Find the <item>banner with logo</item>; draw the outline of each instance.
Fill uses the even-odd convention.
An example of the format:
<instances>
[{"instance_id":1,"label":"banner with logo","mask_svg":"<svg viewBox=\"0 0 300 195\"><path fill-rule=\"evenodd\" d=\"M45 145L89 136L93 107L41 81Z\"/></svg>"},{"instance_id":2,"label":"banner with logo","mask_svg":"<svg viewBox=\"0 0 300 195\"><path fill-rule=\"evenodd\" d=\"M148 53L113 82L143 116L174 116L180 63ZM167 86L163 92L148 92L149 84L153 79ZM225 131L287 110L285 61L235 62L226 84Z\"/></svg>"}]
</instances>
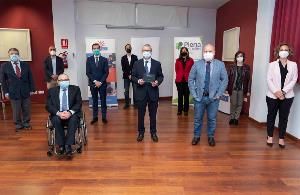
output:
<instances>
[{"instance_id":1,"label":"banner with logo","mask_svg":"<svg viewBox=\"0 0 300 195\"><path fill-rule=\"evenodd\" d=\"M102 56L108 59L109 73L107 80L107 96L106 100L107 102L107 106L118 106L117 97L117 87L116 66L116 56L115 39L111 39L93 38L86 38L86 57L89 57L93 55L92 48L92 44L97 43L99 43L101 48L100 51ZM89 87L88 89L89 108L90 107L92 107L92 98L91 93ZM100 100L100 96L98 100L98 105L101 106Z\"/></svg>"},{"instance_id":2,"label":"banner with logo","mask_svg":"<svg viewBox=\"0 0 300 195\"><path fill-rule=\"evenodd\" d=\"M189 56L194 59L195 63L196 62L202 59L202 38L200 37L174 37L174 66L173 92L172 104L175 105L179 104L178 103L178 94L175 82L176 75L175 68L175 63L177 58L179 57L180 51L181 48L184 47L188 48L189 52ZM190 95L190 104L193 104L193 99Z\"/></svg>"}]
</instances>

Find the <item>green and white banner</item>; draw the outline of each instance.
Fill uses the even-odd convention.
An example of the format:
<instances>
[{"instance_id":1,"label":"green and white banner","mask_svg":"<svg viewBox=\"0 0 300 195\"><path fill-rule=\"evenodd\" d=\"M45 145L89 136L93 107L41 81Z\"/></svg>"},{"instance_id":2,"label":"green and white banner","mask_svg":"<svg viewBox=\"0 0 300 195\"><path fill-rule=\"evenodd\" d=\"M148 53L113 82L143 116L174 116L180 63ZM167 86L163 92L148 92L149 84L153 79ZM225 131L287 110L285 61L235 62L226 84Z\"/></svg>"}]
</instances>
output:
<instances>
[{"instance_id":1,"label":"green and white banner","mask_svg":"<svg viewBox=\"0 0 300 195\"><path fill-rule=\"evenodd\" d=\"M178 95L176 86L175 81L176 76L175 69L175 63L177 58L179 57L180 51L181 48L184 47L188 48L189 52L189 56L194 59L195 62L201 60L202 58L202 38L200 37L174 37L174 66L173 92L172 104L175 105L177 105L178 101ZM190 96L190 104L193 104L192 99Z\"/></svg>"}]
</instances>

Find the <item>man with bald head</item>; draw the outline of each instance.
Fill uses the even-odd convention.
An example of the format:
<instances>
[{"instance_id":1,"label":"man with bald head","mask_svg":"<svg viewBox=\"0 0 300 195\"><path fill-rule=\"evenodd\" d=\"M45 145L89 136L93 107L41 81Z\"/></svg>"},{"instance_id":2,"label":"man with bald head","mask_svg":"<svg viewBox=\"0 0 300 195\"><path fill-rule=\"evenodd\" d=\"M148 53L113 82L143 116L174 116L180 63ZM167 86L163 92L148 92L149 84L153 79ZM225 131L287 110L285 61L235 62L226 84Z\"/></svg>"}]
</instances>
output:
<instances>
[{"instance_id":1,"label":"man with bald head","mask_svg":"<svg viewBox=\"0 0 300 195\"><path fill-rule=\"evenodd\" d=\"M192 145L196 145L200 142L201 133L203 122L203 117L206 110L207 116L207 130L208 142L209 146L215 146L215 141L214 137L216 126L216 121L219 104L219 99L222 95L226 89L228 82L228 76L223 62L216 59L214 59L215 53L215 48L212 44L208 44L204 46L203 53L203 59L195 63L190 72L188 81L190 92L194 99L194 106L195 110L194 115L194 137L192 141Z\"/></svg>"},{"instance_id":2,"label":"man with bald head","mask_svg":"<svg viewBox=\"0 0 300 195\"><path fill-rule=\"evenodd\" d=\"M75 133L79 122L82 104L82 101L80 89L78 86L70 85L69 77L65 74L58 75L58 82L59 86L55 87L49 89L48 94L46 106L46 110L50 113L50 119L55 129L55 133L56 143L59 147L58 153L61 155L66 152L66 155L71 156L72 154L71 145L75 145ZM65 137L64 126L67 126L67 133Z\"/></svg>"},{"instance_id":3,"label":"man with bald head","mask_svg":"<svg viewBox=\"0 0 300 195\"><path fill-rule=\"evenodd\" d=\"M58 86L57 85L58 74L59 75L63 73L64 73L64 64L62 58L58 57L56 54L56 49L52 44L49 48L49 54L44 61L44 66L45 80L47 83L47 89Z\"/></svg>"}]
</instances>

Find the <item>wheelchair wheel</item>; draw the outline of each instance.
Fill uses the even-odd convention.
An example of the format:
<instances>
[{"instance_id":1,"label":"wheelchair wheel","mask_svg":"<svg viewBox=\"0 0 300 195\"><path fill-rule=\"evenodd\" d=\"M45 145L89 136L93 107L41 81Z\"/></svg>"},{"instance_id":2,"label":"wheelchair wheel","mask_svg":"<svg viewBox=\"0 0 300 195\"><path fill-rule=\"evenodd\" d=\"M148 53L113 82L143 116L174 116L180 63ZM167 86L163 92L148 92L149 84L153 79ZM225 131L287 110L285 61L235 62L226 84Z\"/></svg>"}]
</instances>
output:
<instances>
[{"instance_id":1,"label":"wheelchair wheel","mask_svg":"<svg viewBox=\"0 0 300 195\"><path fill-rule=\"evenodd\" d=\"M83 128L84 132L84 145L87 145L88 141L88 135L87 128L84 124L84 130Z\"/></svg>"},{"instance_id":2,"label":"wheelchair wheel","mask_svg":"<svg viewBox=\"0 0 300 195\"><path fill-rule=\"evenodd\" d=\"M50 151L48 151L47 154L48 158L49 157L53 156L52 152Z\"/></svg>"}]
</instances>

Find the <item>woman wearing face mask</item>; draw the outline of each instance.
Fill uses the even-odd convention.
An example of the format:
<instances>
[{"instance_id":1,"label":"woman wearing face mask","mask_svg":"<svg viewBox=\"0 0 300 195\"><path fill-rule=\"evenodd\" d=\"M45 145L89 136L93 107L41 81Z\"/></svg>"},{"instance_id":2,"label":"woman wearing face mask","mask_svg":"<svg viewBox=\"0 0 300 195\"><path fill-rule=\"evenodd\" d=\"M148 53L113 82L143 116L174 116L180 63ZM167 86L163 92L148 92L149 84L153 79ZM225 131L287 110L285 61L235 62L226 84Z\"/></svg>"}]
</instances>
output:
<instances>
[{"instance_id":1,"label":"woman wearing face mask","mask_svg":"<svg viewBox=\"0 0 300 195\"><path fill-rule=\"evenodd\" d=\"M290 109L293 102L294 97L294 93L293 89L298 78L298 72L297 65L295 62L288 60L288 56L292 56L293 53L288 43L283 43L276 48L274 53L277 59L276 61L270 63L268 68L267 79L268 88L266 100L268 108L267 123L267 135L268 133L267 141L267 145L271 147L273 146L273 138L274 126L277 113L279 111L279 148L285 148L284 140Z\"/></svg>"},{"instance_id":2,"label":"woman wearing face mask","mask_svg":"<svg viewBox=\"0 0 300 195\"><path fill-rule=\"evenodd\" d=\"M183 110L186 117L188 115L189 105L189 96L190 94L188 84L188 77L191 69L194 63L194 60L190 57L189 56L189 52L187 48L186 47L182 47L180 51L180 53L179 58L176 59L175 68L176 76L176 80L175 80L178 93L178 111L177 115L181 115ZM184 99L184 106L183 103L183 97Z\"/></svg>"},{"instance_id":3,"label":"woman wearing face mask","mask_svg":"<svg viewBox=\"0 0 300 195\"><path fill-rule=\"evenodd\" d=\"M244 63L245 59L245 53L241 51L238 51L235 55L234 63L230 68L228 72L228 76L229 80L227 88L227 92L230 96L230 100L231 106L230 108L231 118L229 122L230 125L238 125L238 119L239 119L243 104L243 101L247 101L247 96L250 96L251 84L251 79L250 66Z\"/></svg>"}]
</instances>

